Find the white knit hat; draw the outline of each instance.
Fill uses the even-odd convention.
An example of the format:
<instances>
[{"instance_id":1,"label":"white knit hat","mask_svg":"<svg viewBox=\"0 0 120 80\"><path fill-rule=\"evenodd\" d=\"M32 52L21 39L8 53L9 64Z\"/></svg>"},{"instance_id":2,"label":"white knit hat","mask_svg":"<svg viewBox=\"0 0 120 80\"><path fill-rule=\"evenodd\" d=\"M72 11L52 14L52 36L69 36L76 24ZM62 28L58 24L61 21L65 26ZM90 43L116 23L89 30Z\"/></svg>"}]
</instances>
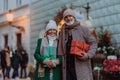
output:
<instances>
[{"instance_id":1,"label":"white knit hat","mask_svg":"<svg viewBox=\"0 0 120 80\"><path fill-rule=\"evenodd\" d=\"M46 32L50 29L54 29L58 30L56 22L53 20L49 20L49 21L46 27Z\"/></svg>"},{"instance_id":2,"label":"white knit hat","mask_svg":"<svg viewBox=\"0 0 120 80\"><path fill-rule=\"evenodd\" d=\"M75 17L75 13L74 10L70 9L66 9L63 14L63 18L64 18L68 15L73 15L71 16Z\"/></svg>"}]
</instances>

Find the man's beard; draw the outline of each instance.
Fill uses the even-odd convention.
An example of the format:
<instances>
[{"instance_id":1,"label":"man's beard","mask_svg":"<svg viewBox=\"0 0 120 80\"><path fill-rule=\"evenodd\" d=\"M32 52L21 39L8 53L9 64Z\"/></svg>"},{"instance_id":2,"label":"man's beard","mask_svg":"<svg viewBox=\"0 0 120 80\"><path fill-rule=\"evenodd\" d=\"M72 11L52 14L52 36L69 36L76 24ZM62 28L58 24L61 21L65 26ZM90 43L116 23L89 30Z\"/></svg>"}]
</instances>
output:
<instances>
[{"instance_id":1,"label":"man's beard","mask_svg":"<svg viewBox=\"0 0 120 80\"><path fill-rule=\"evenodd\" d=\"M67 25L71 25L76 21L72 20L68 22L66 22Z\"/></svg>"}]
</instances>

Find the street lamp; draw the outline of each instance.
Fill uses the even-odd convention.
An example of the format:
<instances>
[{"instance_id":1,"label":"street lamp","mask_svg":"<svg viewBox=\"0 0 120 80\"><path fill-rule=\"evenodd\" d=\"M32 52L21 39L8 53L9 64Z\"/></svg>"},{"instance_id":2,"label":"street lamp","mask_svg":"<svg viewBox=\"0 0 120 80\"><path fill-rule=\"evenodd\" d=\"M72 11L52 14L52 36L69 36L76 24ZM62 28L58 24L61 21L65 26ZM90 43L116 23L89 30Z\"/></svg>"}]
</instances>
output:
<instances>
[{"instance_id":1,"label":"street lamp","mask_svg":"<svg viewBox=\"0 0 120 80\"><path fill-rule=\"evenodd\" d=\"M9 10L6 15L7 20L9 24L12 24L14 18L14 14L13 14L12 10Z\"/></svg>"},{"instance_id":2,"label":"street lamp","mask_svg":"<svg viewBox=\"0 0 120 80\"><path fill-rule=\"evenodd\" d=\"M14 20L14 15L12 10L9 10L6 15L6 19L7 19L9 25L12 27L19 29L19 30L24 32L26 30L24 30L23 26L19 26L15 25L12 24Z\"/></svg>"}]
</instances>

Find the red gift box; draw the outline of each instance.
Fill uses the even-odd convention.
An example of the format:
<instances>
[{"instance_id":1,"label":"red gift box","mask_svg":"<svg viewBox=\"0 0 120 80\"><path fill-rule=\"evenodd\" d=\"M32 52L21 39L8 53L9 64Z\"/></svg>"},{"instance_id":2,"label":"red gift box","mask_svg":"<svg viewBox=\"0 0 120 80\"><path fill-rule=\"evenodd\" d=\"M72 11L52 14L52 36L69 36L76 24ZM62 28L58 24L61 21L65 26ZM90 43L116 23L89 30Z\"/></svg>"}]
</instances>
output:
<instances>
[{"instance_id":1,"label":"red gift box","mask_svg":"<svg viewBox=\"0 0 120 80\"><path fill-rule=\"evenodd\" d=\"M78 55L79 56L83 56L82 52L88 52L88 51L90 47L90 45L86 44L86 43L75 40L72 40L70 52L70 54Z\"/></svg>"},{"instance_id":2,"label":"red gift box","mask_svg":"<svg viewBox=\"0 0 120 80\"><path fill-rule=\"evenodd\" d=\"M103 70L106 72L109 72L120 71L120 64L119 66L120 62L119 64L120 60L120 59L116 60L104 60L103 63L103 68L104 66Z\"/></svg>"}]
</instances>

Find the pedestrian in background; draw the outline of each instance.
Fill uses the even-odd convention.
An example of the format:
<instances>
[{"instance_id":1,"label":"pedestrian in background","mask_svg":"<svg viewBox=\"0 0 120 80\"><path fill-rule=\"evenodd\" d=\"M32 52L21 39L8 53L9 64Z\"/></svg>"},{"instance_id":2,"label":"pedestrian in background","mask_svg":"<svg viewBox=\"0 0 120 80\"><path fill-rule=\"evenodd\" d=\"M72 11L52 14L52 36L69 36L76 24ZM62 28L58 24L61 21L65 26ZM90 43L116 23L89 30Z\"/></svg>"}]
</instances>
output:
<instances>
[{"instance_id":1,"label":"pedestrian in background","mask_svg":"<svg viewBox=\"0 0 120 80\"><path fill-rule=\"evenodd\" d=\"M9 80L10 78L10 76L11 64L10 51L10 50L9 46L5 46L4 50L6 57L5 55L6 64L5 71L4 76L5 74L5 80Z\"/></svg>"},{"instance_id":2,"label":"pedestrian in background","mask_svg":"<svg viewBox=\"0 0 120 80\"><path fill-rule=\"evenodd\" d=\"M11 60L11 62L12 60L11 65L13 69L13 73L12 78L18 78L19 76L18 72L20 61L20 55L18 54L18 50L16 48L15 52L13 52Z\"/></svg>"},{"instance_id":3,"label":"pedestrian in background","mask_svg":"<svg viewBox=\"0 0 120 80\"><path fill-rule=\"evenodd\" d=\"M0 58L1 64L0 64L1 66L1 70L4 78L5 78L4 74L6 66L6 57L5 50L1 50L0 53Z\"/></svg>"},{"instance_id":4,"label":"pedestrian in background","mask_svg":"<svg viewBox=\"0 0 120 80\"><path fill-rule=\"evenodd\" d=\"M2 58L1 57L2 57L1 53L2 54L0 49L0 79L1 80L3 80L3 74L2 63Z\"/></svg>"},{"instance_id":5,"label":"pedestrian in background","mask_svg":"<svg viewBox=\"0 0 120 80\"><path fill-rule=\"evenodd\" d=\"M24 50L22 50L20 54L21 58L20 56L20 68L21 66L20 74L20 78L27 78L27 72L28 60L28 55L26 51ZM23 76L23 74L24 74L24 75Z\"/></svg>"}]
</instances>

